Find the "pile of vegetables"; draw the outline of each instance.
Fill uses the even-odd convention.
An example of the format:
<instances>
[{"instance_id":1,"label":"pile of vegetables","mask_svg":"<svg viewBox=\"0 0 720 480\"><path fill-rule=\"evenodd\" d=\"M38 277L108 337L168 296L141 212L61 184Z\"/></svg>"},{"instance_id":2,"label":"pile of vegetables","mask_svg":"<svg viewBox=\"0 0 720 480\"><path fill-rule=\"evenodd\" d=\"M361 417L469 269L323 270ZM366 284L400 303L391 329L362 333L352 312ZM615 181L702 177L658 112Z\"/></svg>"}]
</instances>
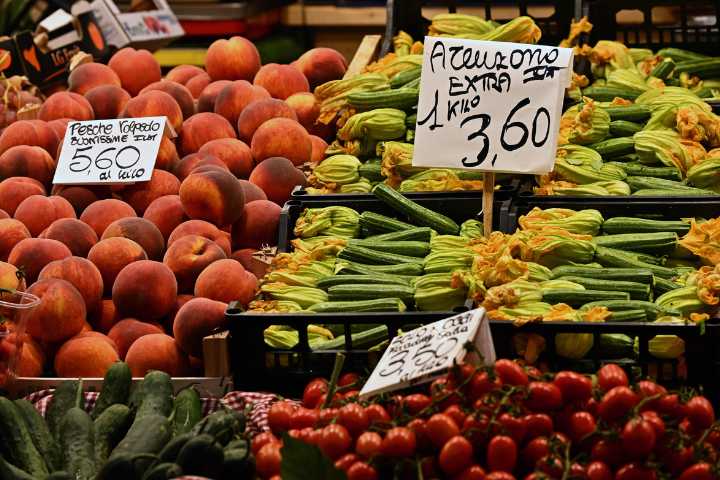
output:
<instances>
[{"instance_id":1,"label":"pile of vegetables","mask_svg":"<svg viewBox=\"0 0 720 480\"><path fill-rule=\"evenodd\" d=\"M202 476L217 479L253 479L254 462L245 433L245 418L243 414L223 407L203 418L201 399L193 387L184 388L175 397L170 377L163 372L151 371L133 389L130 368L124 362L117 362L107 371L102 389L93 407L86 412L82 381L62 382L54 392L44 419L30 402L23 399L13 401L0 396L0 480L37 480L42 479L65 480L163 480L188 475Z\"/></svg>"}]
</instances>

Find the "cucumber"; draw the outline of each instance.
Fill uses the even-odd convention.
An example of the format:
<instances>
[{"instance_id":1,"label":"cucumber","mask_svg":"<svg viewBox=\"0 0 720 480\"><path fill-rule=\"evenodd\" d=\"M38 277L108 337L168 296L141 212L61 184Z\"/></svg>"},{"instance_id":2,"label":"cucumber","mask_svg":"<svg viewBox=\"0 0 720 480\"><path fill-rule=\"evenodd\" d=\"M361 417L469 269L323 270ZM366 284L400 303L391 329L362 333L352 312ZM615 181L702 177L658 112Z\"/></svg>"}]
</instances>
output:
<instances>
[{"instance_id":1,"label":"cucumber","mask_svg":"<svg viewBox=\"0 0 720 480\"><path fill-rule=\"evenodd\" d=\"M191 386L180 391L175 398L174 402L173 425L173 435L175 436L187 433L202 419L202 405L200 397L197 391Z\"/></svg>"},{"instance_id":2,"label":"cucumber","mask_svg":"<svg viewBox=\"0 0 720 480\"><path fill-rule=\"evenodd\" d=\"M167 373L155 370L147 373L142 382L142 390L143 394L141 402L136 413L136 420L151 415L157 414L167 416L171 414L173 406L173 389L170 376Z\"/></svg>"},{"instance_id":3,"label":"cucumber","mask_svg":"<svg viewBox=\"0 0 720 480\"><path fill-rule=\"evenodd\" d=\"M616 279L611 280L574 276L562 276L557 279L575 283L583 286L588 290L614 291L627 292L631 299L642 300L649 300L651 290L650 285L642 283L627 281L616 280Z\"/></svg>"},{"instance_id":4,"label":"cucumber","mask_svg":"<svg viewBox=\"0 0 720 480\"><path fill-rule=\"evenodd\" d=\"M63 381L54 391L45 415L45 419L51 432L56 440L58 439L60 421L68 410L77 405L78 393L81 389L80 381Z\"/></svg>"},{"instance_id":5,"label":"cucumber","mask_svg":"<svg viewBox=\"0 0 720 480\"><path fill-rule=\"evenodd\" d=\"M49 471L53 471L61 468L61 456L57 445L45 421L34 406L28 401L24 399L18 399L13 402L20 416L23 420L26 426L34 444L39 453L44 459Z\"/></svg>"},{"instance_id":6,"label":"cucumber","mask_svg":"<svg viewBox=\"0 0 720 480\"><path fill-rule=\"evenodd\" d=\"M603 268L589 267L581 265L574 266L570 265L562 265L552 269L552 278L554 279L566 276L573 276L586 277L604 280L612 280L631 281L651 285L654 279L653 274L650 270L634 268Z\"/></svg>"},{"instance_id":7,"label":"cucumber","mask_svg":"<svg viewBox=\"0 0 720 480\"><path fill-rule=\"evenodd\" d=\"M586 290L554 289L550 289L542 291L542 301L551 304L565 303L573 307L578 307L593 301L626 300L630 299L629 293L624 292L608 291Z\"/></svg>"},{"instance_id":8,"label":"cucumber","mask_svg":"<svg viewBox=\"0 0 720 480\"><path fill-rule=\"evenodd\" d=\"M43 458L36 448L26 425L14 403L5 397L0 397L0 440L0 444L8 462L37 478L44 478L49 472Z\"/></svg>"},{"instance_id":9,"label":"cucumber","mask_svg":"<svg viewBox=\"0 0 720 480\"><path fill-rule=\"evenodd\" d=\"M91 419L96 420L104 410L114 404L123 404L127 403L132 382L132 375L129 366L124 362L116 362L108 369L104 378L102 388L95 404L91 412Z\"/></svg>"},{"instance_id":10,"label":"cucumber","mask_svg":"<svg viewBox=\"0 0 720 480\"><path fill-rule=\"evenodd\" d=\"M75 480L93 480L97 474L94 449L94 427L93 422L89 414L79 407L72 407L63 418L60 425L60 437L59 442L63 457L63 468L74 476Z\"/></svg>"},{"instance_id":11,"label":"cucumber","mask_svg":"<svg viewBox=\"0 0 720 480\"><path fill-rule=\"evenodd\" d=\"M0 454L0 480L35 480L36 477L31 475L7 461Z\"/></svg>"},{"instance_id":12,"label":"cucumber","mask_svg":"<svg viewBox=\"0 0 720 480\"><path fill-rule=\"evenodd\" d=\"M254 465L247 444L243 447L227 448L224 451L222 469L220 480L234 480L240 478L252 478L254 471Z\"/></svg>"},{"instance_id":13,"label":"cucumber","mask_svg":"<svg viewBox=\"0 0 720 480\"><path fill-rule=\"evenodd\" d=\"M180 450L190 439L195 437L196 433L186 432L188 433L181 434L175 437L166 444L160 452L158 456L159 462L175 462L175 461Z\"/></svg>"},{"instance_id":14,"label":"cucumber","mask_svg":"<svg viewBox=\"0 0 720 480\"><path fill-rule=\"evenodd\" d=\"M221 445L225 445L237 434L245 430L245 417L243 414L227 408L223 408L205 417L202 421L195 425L191 431L194 435L205 434L212 435Z\"/></svg>"},{"instance_id":15,"label":"cucumber","mask_svg":"<svg viewBox=\"0 0 720 480\"><path fill-rule=\"evenodd\" d=\"M151 457L161 451L164 446L170 441L172 434L172 427L170 421L166 416L158 414L149 414L142 418L138 419L137 417L123 439L113 450L109 458L109 462L120 456L128 456L132 457L138 454L151 454ZM132 466L142 473L151 462L141 459Z\"/></svg>"},{"instance_id":16,"label":"cucumber","mask_svg":"<svg viewBox=\"0 0 720 480\"><path fill-rule=\"evenodd\" d=\"M142 480L167 480L179 477L184 474L183 470L178 464L166 462L154 466L147 471L142 478Z\"/></svg>"},{"instance_id":17,"label":"cucumber","mask_svg":"<svg viewBox=\"0 0 720 480\"><path fill-rule=\"evenodd\" d=\"M130 408L122 404L115 404L107 408L95 419L94 424L95 457L97 465L101 465L106 461L113 449L117 444L125 435L130 424L131 416L131 412Z\"/></svg>"},{"instance_id":18,"label":"cucumber","mask_svg":"<svg viewBox=\"0 0 720 480\"><path fill-rule=\"evenodd\" d=\"M149 454L140 454L127 452L111 456L108 460L102 467L97 475L96 480L133 480L141 478L142 472L138 468L139 461L150 462L154 459L154 456Z\"/></svg>"},{"instance_id":19,"label":"cucumber","mask_svg":"<svg viewBox=\"0 0 720 480\"><path fill-rule=\"evenodd\" d=\"M46 480L75 480L74 476L68 472L67 472L63 470L59 470L59 471L52 472L47 478Z\"/></svg>"},{"instance_id":20,"label":"cucumber","mask_svg":"<svg viewBox=\"0 0 720 480\"><path fill-rule=\"evenodd\" d=\"M204 433L191 439L183 446L178 455L177 463L181 468L184 475L193 475L211 478L217 478L220 474L222 469L223 455L223 450L212 435Z\"/></svg>"}]
</instances>

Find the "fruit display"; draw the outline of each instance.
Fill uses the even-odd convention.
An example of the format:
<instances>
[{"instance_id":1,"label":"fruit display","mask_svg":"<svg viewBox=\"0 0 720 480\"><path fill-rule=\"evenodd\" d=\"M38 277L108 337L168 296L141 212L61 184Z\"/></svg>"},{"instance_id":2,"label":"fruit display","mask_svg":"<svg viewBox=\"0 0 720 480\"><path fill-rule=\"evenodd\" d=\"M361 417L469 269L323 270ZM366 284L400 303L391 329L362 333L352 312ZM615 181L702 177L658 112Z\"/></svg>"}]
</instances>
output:
<instances>
[{"instance_id":1,"label":"fruit display","mask_svg":"<svg viewBox=\"0 0 720 480\"><path fill-rule=\"evenodd\" d=\"M38 105L42 103L43 96L38 89L30 84L25 77L16 76L8 77L0 73L0 132L5 128L18 119L18 112L21 112L34 105Z\"/></svg>"}]
</instances>

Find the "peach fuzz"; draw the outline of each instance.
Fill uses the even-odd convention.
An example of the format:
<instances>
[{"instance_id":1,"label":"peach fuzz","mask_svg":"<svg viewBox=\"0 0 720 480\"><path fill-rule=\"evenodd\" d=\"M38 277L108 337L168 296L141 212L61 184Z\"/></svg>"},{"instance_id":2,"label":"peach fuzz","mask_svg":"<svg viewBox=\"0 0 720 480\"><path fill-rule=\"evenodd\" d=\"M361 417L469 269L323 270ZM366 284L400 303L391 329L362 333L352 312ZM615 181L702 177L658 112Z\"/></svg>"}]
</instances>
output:
<instances>
[{"instance_id":1,"label":"peach fuzz","mask_svg":"<svg viewBox=\"0 0 720 480\"><path fill-rule=\"evenodd\" d=\"M110 223L121 218L132 217L137 217L135 210L128 204L120 200L114 199L105 199L94 202L85 209L81 215L80 220L92 227L100 238L104 231Z\"/></svg>"},{"instance_id":2,"label":"peach fuzz","mask_svg":"<svg viewBox=\"0 0 720 480\"><path fill-rule=\"evenodd\" d=\"M184 155L197 152L204 144L212 140L223 138L236 138L235 132L231 124L223 117L214 113L208 112L202 112L192 116L183 122L179 138L180 152Z\"/></svg>"},{"instance_id":3,"label":"peach fuzz","mask_svg":"<svg viewBox=\"0 0 720 480\"><path fill-rule=\"evenodd\" d=\"M181 184L179 194L186 214L192 219L205 220L219 226L227 225L237 221L242 214L244 199L243 191L235 177L228 172L218 170L208 171L191 173Z\"/></svg>"},{"instance_id":4,"label":"peach fuzz","mask_svg":"<svg viewBox=\"0 0 720 480\"><path fill-rule=\"evenodd\" d=\"M243 267L238 261L229 259L215 261L204 269L197 278L194 291L195 297L202 297L226 303L237 301L246 306L254 297L257 289L257 278Z\"/></svg>"},{"instance_id":5,"label":"peach fuzz","mask_svg":"<svg viewBox=\"0 0 720 480\"><path fill-rule=\"evenodd\" d=\"M150 181L137 183L126 187L122 192L123 199L139 214L143 214L146 209L155 199L168 195L174 195L179 192L180 182L176 176L164 170L154 170L151 177Z\"/></svg>"},{"instance_id":6,"label":"peach fuzz","mask_svg":"<svg viewBox=\"0 0 720 480\"><path fill-rule=\"evenodd\" d=\"M292 64L306 76L312 89L328 81L340 79L344 76L347 69L348 63L344 56L336 50L330 48L321 47L308 50Z\"/></svg>"},{"instance_id":7,"label":"peach fuzz","mask_svg":"<svg viewBox=\"0 0 720 480\"><path fill-rule=\"evenodd\" d=\"M241 179L240 178L239 182L243 190L246 203L257 200L267 200L267 197L265 193L261 188L247 180Z\"/></svg>"},{"instance_id":8,"label":"peach fuzz","mask_svg":"<svg viewBox=\"0 0 720 480\"><path fill-rule=\"evenodd\" d=\"M205 73L205 70L199 67L192 65L179 65L174 67L169 71L165 77L165 80L176 82L180 84L184 85L192 78L197 75Z\"/></svg>"},{"instance_id":9,"label":"peach fuzz","mask_svg":"<svg viewBox=\"0 0 720 480\"><path fill-rule=\"evenodd\" d=\"M258 127L268 120L279 117L297 120L297 116L294 110L283 101L275 99L267 99L254 102L245 108L238 118L237 127L239 139L249 144L254 134Z\"/></svg>"},{"instance_id":10,"label":"peach fuzz","mask_svg":"<svg viewBox=\"0 0 720 480\"><path fill-rule=\"evenodd\" d=\"M144 212L143 217L156 225L166 240L167 240L174 229L179 225L188 219L183 209L179 195L166 195L153 201Z\"/></svg>"},{"instance_id":11,"label":"peach fuzz","mask_svg":"<svg viewBox=\"0 0 720 480\"><path fill-rule=\"evenodd\" d=\"M149 260L140 260L124 267L116 277L112 290L112 297L118 312L122 315L143 320L157 320L168 314L172 309L175 303L177 295L177 284L174 274L165 264Z\"/></svg>"},{"instance_id":12,"label":"peach fuzz","mask_svg":"<svg viewBox=\"0 0 720 480\"><path fill-rule=\"evenodd\" d=\"M281 207L277 204L268 200L258 200L245 204L243 214L239 221L233 225L232 230L233 248L243 248L247 247L256 248L260 248L264 246L273 246L277 244L277 233Z\"/></svg>"},{"instance_id":13,"label":"peach fuzz","mask_svg":"<svg viewBox=\"0 0 720 480\"><path fill-rule=\"evenodd\" d=\"M199 167L211 165L229 171L228 167L221 159L210 153L197 151L199 152L186 155L176 163L173 168L173 173L181 182L194 170Z\"/></svg>"},{"instance_id":14,"label":"peach fuzz","mask_svg":"<svg viewBox=\"0 0 720 480\"><path fill-rule=\"evenodd\" d=\"M325 153L329 145L323 139L319 137L314 135L310 135L310 137L312 144L311 162L316 163L320 163L324 159L326 155Z\"/></svg>"},{"instance_id":15,"label":"peach fuzz","mask_svg":"<svg viewBox=\"0 0 720 480\"><path fill-rule=\"evenodd\" d=\"M100 241L89 250L87 258L97 267L100 272L103 279L104 289L105 293L110 293L119 272L128 265L134 262L142 260L147 260L147 254L137 242L123 237L111 237Z\"/></svg>"},{"instance_id":16,"label":"peach fuzz","mask_svg":"<svg viewBox=\"0 0 720 480\"><path fill-rule=\"evenodd\" d=\"M125 107L131 98L130 94L120 87L112 85L104 85L93 88L84 94L86 99L92 107L96 119L112 119L119 118Z\"/></svg>"},{"instance_id":17,"label":"peach fuzz","mask_svg":"<svg viewBox=\"0 0 720 480\"><path fill-rule=\"evenodd\" d=\"M315 124L320 112L320 105L313 94L308 92L302 92L294 94L286 99L286 103L295 111L298 122L309 131Z\"/></svg>"},{"instance_id":18,"label":"peach fuzz","mask_svg":"<svg viewBox=\"0 0 720 480\"><path fill-rule=\"evenodd\" d=\"M159 148L154 167L156 169L170 171L175 163L179 160L179 158L174 140L171 139L163 135Z\"/></svg>"},{"instance_id":19,"label":"peach fuzz","mask_svg":"<svg viewBox=\"0 0 720 480\"><path fill-rule=\"evenodd\" d=\"M65 280L57 279L47 279L36 282L28 289L28 293L33 294L40 298L40 304L27 313L27 332L35 338L43 342L61 342L72 337L81 331L86 322L86 309L84 301L80 293L74 286Z\"/></svg>"},{"instance_id":20,"label":"peach fuzz","mask_svg":"<svg viewBox=\"0 0 720 480\"><path fill-rule=\"evenodd\" d=\"M38 112L38 119L48 121L63 118L70 118L74 120L82 121L93 120L95 117L93 109L89 102L80 94L69 92L57 92L47 98Z\"/></svg>"},{"instance_id":21,"label":"peach fuzz","mask_svg":"<svg viewBox=\"0 0 720 480\"><path fill-rule=\"evenodd\" d=\"M227 258L226 254L221 247L211 240L198 235L186 235L176 240L166 251L163 261L175 275L178 285L178 292L192 292L196 278L206 267L215 261Z\"/></svg>"},{"instance_id":22,"label":"peach fuzz","mask_svg":"<svg viewBox=\"0 0 720 480\"><path fill-rule=\"evenodd\" d=\"M104 333L108 333L113 326L121 320L111 299L103 299L101 301L99 310L89 318L89 322L95 330Z\"/></svg>"},{"instance_id":23,"label":"peach fuzz","mask_svg":"<svg viewBox=\"0 0 720 480\"><path fill-rule=\"evenodd\" d=\"M127 238L135 242L141 246L150 260L160 260L164 254L165 248L165 241L163 236L159 229L151 222L143 218L129 217L117 220L108 226L102 236L101 240L118 237Z\"/></svg>"},{"instance_id":24,"label":"peach fuzz","mask_svg":"<svg viewBox=\"0 0 720 480\"><path fill-rule=\"evenodd\" d=\"M214 112L224 117L233 125L237 124L238 117L242 110L254 101L271 98L270 94L262 87L255 86L244 80L237 80L224 87L219 93L216 98L214 106Z\"/></svg>"},{"instance_id":25,"label":"peach fuzz","mask_svg":"<svg viewBox=\"0 0 720 480\"><path fill-rule=\"evenodd\" d=\"M11 147L0 155L0 177L7 179L11 177L29 177L34 179L44 185L50 185L53 176L56 164L52 155L42 148L34 146L19 145Z\"/></svg>"},{"instance_id":26,"label":"peach fuzz","mask_svg":"<svg viewBox=\"0 0 720 480\"><path fill-rule=\"evenodd\" d=\"M155 90L151 90L134 97L127 103L121 116L125 118L134 118L156 116L163 116L167 117L167 123L177 131L181 128L183 121L183 115L180 107L173 97L163 91Z\"/></svg>"},{"instance_id":27,"label":"peach fuzz","mask_svg":"<svg viewBox=\"0 0 720 480\"><path fill-rule=\"evenodd\" d=\"M290 160L282 157L272 157L265 160L255 167L249 178L249 181L262 189L265 193L268 199L282 206L289 199L294 188L299 185L304 187L307 182L304 173L296 168Z\"/></svg>"},{"instance_id":28,"label":"peach fuzz","mask_svg":"<svg viewBox=\"0 0 720 480\"><path fill-rule=\"evenodd\" d=\"M67 246L74 256L82 257L86 257L89 251L98 241L98 237L95 231L89 226L83 222L75 218L62 218L54 221L39 237L58 241Z\"/></svg>"},{"instance_id":29,"label":"peach fuzz","mask_svg":"<svg viewBox=\"0 0 720 480\"><path fill-rule=\"evenodd\" d=\"M88 315L97 312L100 308L104 287L103 280L100 272L96 266L90 261L84 258L72 256L61 260L57 260L49 263L42 269L38 277L39 280L54 279L59 279L67 281L75 287L83 298Z\"/></svg>"},{"instance_id":30,"label":"peach fuzz","mask_svg":"<svg viewBox=\"0 0 720 480\"><path fill-rule=\"evenodd\" d=\"M228 304L204 298L194 298L183 305L177 312L173 326L173 333L176 341L184 352L195 357L202 357L203 352L202 347L203 338L219 330L227 328L228 323L224 314Z\"/></svg>"},{"instance_id":31,"label":"peach fuzz","mask_svg":"<svg viewBox=\"0 0 720 480\"><path fill-rule=\"evenodd\" d=\"M269 157L284 157L291 161L294 165L299 166L310 161L312 154L312 142L306 129L296 121L285 118L273 118L261 124L254 134L251 143L251 154L258 164Z\"/></svg>"},{"instance_id":32,"label":"peach fuzz","mask_svg":"<svg viewBox=\"0 0 720 480\"><path fill-rule=\"evenodd\" d=\"M42 120L19 120L9 125L3 130L0 136L0 154L14 146L21 145L25 145L41 147L52 156L55 156L59 143L59 136L49 123Z\"/></svg>"},{"instance_id":33,"label":"peach fuzz","mask_svg":"<svg viewBox=\"0 0 720 480\"><path fill-rule=\"evenodd\" d=\"M40 272L47 264L53 261L63 259L72 256L70 250L63 244L55 240L35 238L27 238L17 243L10 252L8 256L8 262L24 270L27 283L29 286L37 279Z\"/></svg>"},{"instance_id":34,"label":"peach fuzz","mask_svg":"<svg viewBox=\"0 0 720 480\"><path fill-rule=\"evenodd\" d=\"M254 162L251 151L249 146L240 140L236 139L227 138L223 139L212 140L201 147L198 153L206 153L214 156L221 160L227 167L232 174L239 178L247 178L251 172L254 166Z\"/></svg>"},{"instance_id":35,"label":"peach fuzz","mask_svg":"<svg viewBox=\"0 0 720 480\"><path fill-rule=\"evenodd\" d=\"M255 76L261 67L261 60L258 50L252 42L243 37L238 36L234 36L228 39L219 39L212 43L208 49L206 54L205 65L207 72L213 80L244 80L251 81Z\"/></svg>"},{"instance_id":36,"label":"peach fuzz","mask_svg":"<svg viewBox=\"0 0 720 480\"><path fill-rule=\"evenodd\" d=\"M20 203L27 198L33 195L45 195L45 189L42 183L32 178L20 176L13 176L0 182L0 208L5 211L8 215L12 216Z\"/></svg>"},{"instance_id":37,"label":"peach fuzz","mask_svg":"<svg viewBox=\"0 0 720 480\"><path fill-rule=\"evenodd\" d=\"M174 242L187 235L199 235L214 241L217 245L221 247L227 256L231 254L230 247L230 237L228 233L221 230L216 226L208 222L201 220L189 220L184 222L174 229L170 235L167 242L168 249Z\"/></svg>"},{"instance_id":38,"label":"peach fuzz","mask_svg":"<svg viewBox=\"0 0 720 480\"><path fill-rule=\"evenodd\" d=\"M144 322L131 318L126 318L118 322L112 327L108 333L108 337L117 345L120 358L124 359L130 346L139 338L145 335L154 334L163 334L164 330L157 324Z\"/></svg>"},{"instance_id":39,"label":"peach fuzz","mask_svg":"<svg viewBox=\"0 0 720 480\"><path fill-rule=\"evenodd\" d=\"M185 86L190 92L193 96L197 100L203 91L212 81L210 77L207 73L202 73L191 78L185 85Z\"/></svg>"},{"instance_id":40,"label":"peach fuzz","mask_svg":"<svg viewBox=\"0 0 720 480\"><path fill-rule=\"evenodd\" d=\"M15 211L14 218L22 222L28 229L32 236L36 237L47 228L55 221L62 218L76 218L75 212L71 204L65 198L58 196L54 196L46 197L42 195L33 195L22 201Z\"/></svg>"},{"instance_id":41,"label":"peach fuzz","mask_svg":"<svg viewBox=\"0 0 720 480\"><path fill-rule=\"evenodd\" d=\"M130 47L119 49L109 60L108 65L118 76L121 82L122 86L130 95L135 96L146 86L156 81L161 80L161 71L159 63L149 51L143 49L137 50Z\"/></svg>"},{"instance_id":42,"label":"peach fuzz","mask_svg":"<svg viewBox=\"0 0 720 480\"><path fill-rule=\"evenodd\" d=\"M56 374L60 377L69 378L103 378L107 371L115 362L119 361L118 353L107 340L93 336L86 336L72 339L64 343L55 355L54 366Z\"/></svg>"},{"instance_id":43,"label":"peach fuzz","mask_svg":"<svg viewBox=\"0 0 720 480\"><path fill-rule=\"evenodd\" d=\"M10 253L16 245L23 240L31 238L31 234L22 222L14 219L0 219L0 261L7 261Z\"/></svg>"},{"instance_id":44,"label":"peach fuzz","mask_svg":"<svg viewBox=\"0 0 720 480\"><path fill-rule=\"evenodd\" d=\"M232 253L231 258L241 263L245 269L252 273L259 279L263 278L267 272L269 265L269 260L266 262L254 255L259 252L252 248L244 248L235 251Z\"/></svg>"},{"instance_id":45,"label":"peach fuzz","mask_svg":"<svg viewBox=\"0 0 720 480\"><path fill-rule=\"evenodd\" d=\"M104 64L91 62L91 63L82 64L71 70L68 79L68 90L78 94L83 95L88 91L95 87L105 85L113 85L119 87L122 85L119 77L111 68Z\"/></svg>"},{"instance_id":46,"label":"peach fuzz","mask_svg":"<svg viewBox=\"0 0 720 480\"><path fill-rule=\"evenodd\" d=\"M187 119L195 113L195 108L194 99L191 93L185 86L173 81L165 80L155 82L145 87L140 93L141 95L149 91L161 91L170 95L177 103L182 111L183 119Z\"/></svg>"},{"instance_id":47,"label":"peach fuzz","mask_svg":"<svg viewBox=\"0 0 720 480\"><path fill-rule=\"evenodd\" d=\"M301 71L293 66L271 63L262 66L254 77L253 84L265 88L273 98L284 100L293 94L300 92L309 92L310 89L308 81Z\"/></svg>"},{"instance_id":48,"label":"peach fuzz","mask_svg":"<svg viewBox=\"0 0 720 480\"><path fill-rule=\"evenodd\" d=\"M139 338L132 344L127 353L125 359L129 366L134 377L143 377L149 370L157 370L165 372L174 377L185 376L189 370L189 361L187 356L172 337L164 334L149 334Z\"/></svg>"},{"instance_id":49,"label":"peach fuzz","mask_svg":"<svg viewBox=\"0 0 720 480\"><path fill-rule=\"evenodd\" d=\"M217 96L224 88L233 82L229 80L219 80L210 83L203 89L197 100L197 112L213 112Z\"/></svg>"}]
</instances>

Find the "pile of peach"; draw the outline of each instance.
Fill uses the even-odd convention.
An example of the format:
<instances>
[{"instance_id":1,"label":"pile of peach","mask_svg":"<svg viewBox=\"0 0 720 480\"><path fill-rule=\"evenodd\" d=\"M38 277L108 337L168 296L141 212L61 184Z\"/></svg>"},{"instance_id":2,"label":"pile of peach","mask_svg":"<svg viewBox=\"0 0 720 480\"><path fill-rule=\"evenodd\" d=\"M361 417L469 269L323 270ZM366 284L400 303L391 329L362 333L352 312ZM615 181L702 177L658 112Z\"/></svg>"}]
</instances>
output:
<instances>
[{"instance_id":1,"label":"pile of peach","mask_svg":"<svg viewBox=\"0 0 720 480\"><path fill-rule=\"evenodd\" d=\"M177 66L162 80L159 65L149 52L125 47L106 64L85 63L70 73L68 90L51 94L40 108L37 120L15 121L1 132L0 143L0 285L5 288L24 288L41 298L41 304L28 317L27 337L18 375L37 376L48 369L63 377L101 377L112 362L125 359L137 377L151 369L163 370L177 377L202 370L202 337L226 326L224 312L229 301L250 302L265 268L252 254L264 246L275 244L280 208L294 187L306 181L298 166L323 156L327 138L334 133L314 124L319 108L309 88L343 75L347 63L339 53L329 49L312 49L291 65L262 64L254 44L240 37L216 41L208 50L205 70L192 66ZM163 138L151 181L132 185L53 186L51 182L68 121L164 115L178 134L177 139ZM15 274L19 268L24 274L24 285Z\"/></svg>"}]
</instances>

